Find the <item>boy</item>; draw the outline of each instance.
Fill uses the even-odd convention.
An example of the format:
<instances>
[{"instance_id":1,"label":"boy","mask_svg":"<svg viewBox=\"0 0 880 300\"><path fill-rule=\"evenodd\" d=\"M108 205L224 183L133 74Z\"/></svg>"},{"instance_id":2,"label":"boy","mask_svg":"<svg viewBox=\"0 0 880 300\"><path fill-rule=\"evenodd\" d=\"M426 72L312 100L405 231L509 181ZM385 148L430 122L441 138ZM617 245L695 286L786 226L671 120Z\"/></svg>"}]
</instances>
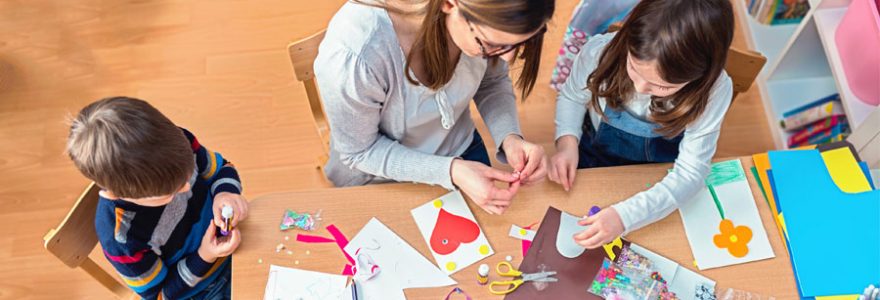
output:
<instances>
[{"instance_id":1,"label":"boy","mask_svg":"<svg viewBox=\"0 0 880 300\"><path fill-rule=\"evenodd\" d=\"M128 286L145 299L230 299L230 254L239 246L241 233L235 228L225 236L218 234L217 227L226 228L220 212L225 205L233 208L234 216L229 222L232 227L247 217L247 203L241 195L241 184L236 170L222 156L203 147L191 133L175 125L147 102L127 97L113 97L97 101L83 108L72 122L66 150L78 169L101 188L95 223L97 234L105 255Z\"/></svg>"}]
</instances>

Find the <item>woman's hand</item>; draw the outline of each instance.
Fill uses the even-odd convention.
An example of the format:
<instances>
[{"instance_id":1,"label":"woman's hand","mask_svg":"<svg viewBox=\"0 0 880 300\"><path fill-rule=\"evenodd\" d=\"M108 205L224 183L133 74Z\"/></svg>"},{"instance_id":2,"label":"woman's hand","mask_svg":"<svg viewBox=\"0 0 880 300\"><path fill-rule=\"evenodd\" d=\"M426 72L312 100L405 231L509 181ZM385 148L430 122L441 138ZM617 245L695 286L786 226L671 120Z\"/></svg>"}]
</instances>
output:
<instances>
[{"instance_id":1,"label":"woman's hand","mask_svg":"<svg viewBox=\"0 0 880 300\"><path fill-rule=\"evenodd\" d=\"M452 182L473 201L482 208L491 214L502 214L510 205L513 198L517 192L520 185L519 178L515 176L511 173L495 169L478 162L455 159L452 164L451 170ZM509 183L509 187L505 189L496 187L495 182L497 181Z\"/></svg>"},{"instance_id":2,"label":"woman's hand","mask_svg":"<svg viewBox=\"0 0 880 300\"><path fill-rule=\"evenodd\" d=\"M556 143L557 152L550 160L550 167L549 176L550 180L563 186L564 190L568 192L572 188L576 174L577 167L579 159L578 142L574 136L566 135L558 139Z\"/></svg>"},{"instance_id":3,"label":"woman's hand","mask_svg":"<svg viewBox=\"0 0 880 300\"><path fill-rule=\"evenodd\" d=\"M618 212L613 207L609 207L602 210L598 213L579 221L578 224L583 226L590 225L587 229L574 235L574 239L576 243L588 249L593 249L608 243L620 236L624 230L624 226Z\"/></svg>"},{"instance_id":4,"label":"woman's hand","mask_svg":"<svg viewBox=\"0 0 880 300\"><path fill-rule=\"evenodd\" d=\"M542 181L547 174L547 161L545 152L542 146L525 141L519 135L509 135L502 143L502 148L509 164L513 167L515 172L518 172L519 178L523 185L530 185Z\"/></svg>"}]
</instances>

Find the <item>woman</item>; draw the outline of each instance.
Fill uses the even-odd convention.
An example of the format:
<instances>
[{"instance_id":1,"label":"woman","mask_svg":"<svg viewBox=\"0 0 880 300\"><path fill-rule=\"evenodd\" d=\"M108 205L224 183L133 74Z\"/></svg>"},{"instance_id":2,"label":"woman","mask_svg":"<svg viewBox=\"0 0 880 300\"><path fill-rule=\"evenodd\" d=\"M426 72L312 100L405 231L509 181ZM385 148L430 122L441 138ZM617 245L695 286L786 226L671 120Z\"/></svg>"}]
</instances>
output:
<instances>
[{"instance_id":1,"label":"woman","mask_svg":"<svg viewBox=\"0 0 880 300\"><path fill-rule=\"evenodd\" d=\"M519 126L513 89L508 73L508 61L523 59L523 69L517 83L524 98L532 90L537 74L544 31L554 9L554 0L424 0L420 1L347 2L330 22L314 68L332 132L330 158L325 168L326 175L336 186L349 186L392 181L408 181L442 186L448 189L458 188L489 213L502 214L521 185L543 180L547 170L543 148L523 139ZM499 151L498 160L512 165L513 173L490 168L488 154L470 116L469 107L472 98L484 120ZM507 188L496 188L495 181L507 183Z\"/></svg>"}]
</instances>

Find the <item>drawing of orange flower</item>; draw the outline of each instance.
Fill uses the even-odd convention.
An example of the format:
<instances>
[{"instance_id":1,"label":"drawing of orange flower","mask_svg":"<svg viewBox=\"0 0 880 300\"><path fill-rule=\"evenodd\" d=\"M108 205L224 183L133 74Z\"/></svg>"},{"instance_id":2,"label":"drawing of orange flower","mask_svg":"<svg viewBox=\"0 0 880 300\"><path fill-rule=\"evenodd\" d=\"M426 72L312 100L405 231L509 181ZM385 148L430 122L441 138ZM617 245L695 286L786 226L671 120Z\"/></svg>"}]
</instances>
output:
<instances>
[{"instance_id":1,"label":"drawing of orange flower","mask_svg":"<svg viewBox=\"0 0 880 300\"><path fill-rule=\"evenodd\" d=\"M726 248L731 255L738 258L746 256L749 250L747 246L752 237L752 232L750 228L744 225L738 226L734 226L733 222L727 219L723 219L719 225L720 234L714 235L713 239L715 246L721 249Z\"/></svg>"}]
</instances>

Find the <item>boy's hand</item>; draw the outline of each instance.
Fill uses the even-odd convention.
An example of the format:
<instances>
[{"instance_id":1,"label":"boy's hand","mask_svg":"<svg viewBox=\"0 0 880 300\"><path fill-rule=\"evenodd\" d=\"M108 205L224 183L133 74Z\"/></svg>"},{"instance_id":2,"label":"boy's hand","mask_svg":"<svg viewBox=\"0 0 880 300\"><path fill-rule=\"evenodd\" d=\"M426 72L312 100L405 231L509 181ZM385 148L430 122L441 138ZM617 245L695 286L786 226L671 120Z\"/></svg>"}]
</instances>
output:
<instances>
[{"instance_id":1,"label":"boy's hand","mask_svg":"<svg viewBox=\"0 0 880 300\"><path fill-rule=\"evenodd\" d=\"M198 251L198 255L206 262L213 263L217 258L231 255L238 247L241 242L241 232L237 229L233 229L228 236L217 237L216 232L217 230L217 226L209 225L207 228Z\"/></svg>"},{"instance_id":2,"label":"boy's hand","mask_svg":"<svg viewBox=\"0 0 880 300\"><path fill-rule=\"evenodd\" d=\"M547 159L543 147L526 141L521 137L517 135L509 135L502 143L502 147L510 165L515 171L520 173L519 178L523 185L530 185L541 181L545 179L547 172Z\"/></svg>"},{"instance_id":3,"label":"boy's hand","mask_svg":"<svg viewBox=\"0 0 880 300\"><path fill-rule=\"evenodd\" d=\"M576 243L588 249L593 249L608 243L620 236L624 230L624 226L618 213L613 207L602 209L599 213L578 221L578 225L590 225L587 229L574 235L574 239Z\"/></svg>"},{"instance_id":4,"label":"boy's hand","mask_svg":"<svg viewBox=\"0 0 880 300\"><path fill-rule=\"evenodd\" d=\"M229 206L233 208L233 217L231 223L233 229L238 223L246 218L248 214L248 202L241 195L227 192L222 192L215 195L212 209L214 217L213 220L216 227L224 227L224 219L221 212L224 205Z\"/></svg>"}]
</instances>

